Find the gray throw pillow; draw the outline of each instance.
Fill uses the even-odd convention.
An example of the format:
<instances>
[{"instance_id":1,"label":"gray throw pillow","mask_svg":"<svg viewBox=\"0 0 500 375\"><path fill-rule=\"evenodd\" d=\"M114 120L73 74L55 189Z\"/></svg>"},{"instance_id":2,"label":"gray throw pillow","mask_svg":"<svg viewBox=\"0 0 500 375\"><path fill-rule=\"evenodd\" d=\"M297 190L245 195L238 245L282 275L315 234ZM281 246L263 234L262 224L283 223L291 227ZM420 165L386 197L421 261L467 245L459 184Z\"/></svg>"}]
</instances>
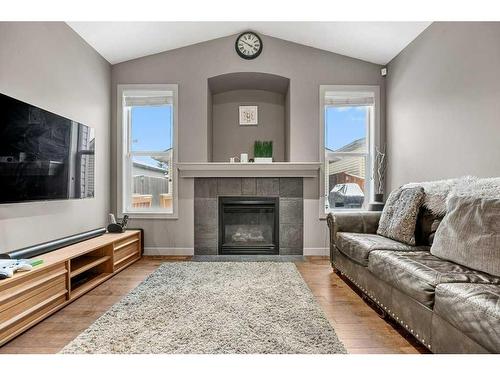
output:
<instances>
[{"instance_id":1,"label":"gray throw pillow","mask_svg":"<svg viewBox=\"0 0 500 375\"><path fill-rule=\"evenodd\" d=\"M436 232L434 241L431 248L431 253L435 256L470 268L488 273L500 277L500 199L463 197L453 196L448 199L447 206L447 212Z\"/></svg>"},{"instance_id":2,"label":"gray throw pillow","mask_svg":"<svg viewBox=\"0 0 500 375\"><path fill-rule=\"evenodd\" d=\"M402 242L409 245L415 246L415 229L419 210L423 203L425 193L422 187L413 187L411 188L400 188L392 191L387 200L382 213L377 234L389 238Z\"/></svg>"}]
</instances>

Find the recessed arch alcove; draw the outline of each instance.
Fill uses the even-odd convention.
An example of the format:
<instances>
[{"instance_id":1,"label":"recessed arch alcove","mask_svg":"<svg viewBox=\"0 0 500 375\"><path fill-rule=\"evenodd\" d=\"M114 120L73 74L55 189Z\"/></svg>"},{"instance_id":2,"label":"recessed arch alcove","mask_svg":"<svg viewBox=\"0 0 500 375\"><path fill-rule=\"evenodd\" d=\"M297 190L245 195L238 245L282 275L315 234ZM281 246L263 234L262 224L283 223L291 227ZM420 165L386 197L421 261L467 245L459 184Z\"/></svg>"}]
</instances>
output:
<instances>
[{"instance_id":1,"label":"recessed arch alcove","mask_svg":"<svg viewBox=\"0 0 500 375\"><path fill-rule=\"evenodd\" d=\"M207 105L208 110L207 119L207 134L209 161L216 162L228 162L230 157L238 156L242 153L248 153L251 159L253 155L253 145L256 140L273 141L273 155L274 161L289 161L289 101L290 79L279 75L259 72L233 72L208 78ZM258 109L258 124L254 126L239 126L239 105L256 105Z\"/></svg>"}]
</instances>

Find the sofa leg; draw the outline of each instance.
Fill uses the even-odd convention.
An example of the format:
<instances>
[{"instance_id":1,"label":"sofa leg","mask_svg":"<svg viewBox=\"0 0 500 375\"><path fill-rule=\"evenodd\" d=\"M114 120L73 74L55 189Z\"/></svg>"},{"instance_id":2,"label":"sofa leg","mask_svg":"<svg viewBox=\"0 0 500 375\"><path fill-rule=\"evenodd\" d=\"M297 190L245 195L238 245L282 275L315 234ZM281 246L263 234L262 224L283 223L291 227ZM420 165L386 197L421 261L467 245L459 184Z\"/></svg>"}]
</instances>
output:
<instances>
[{"instance_id":1,"label":"sofa leg","mask_svg":"<svg viewBox=\"0 0 500 375\"><path fill-rule=\"evenodd\" d=\"M341 271L336 268L333 263L331 264L333 272L338 275L340 276L342 274Z\"/></svg>"},{"instance_id":2,"label":"sofa leg","mask_svg":"<svg viewBox=\"0 0 500 375\"><path fill-rule=\"evenodd\" d=\"M362 299L371 306L373 307L376 312L379 316L381 318L385 320L388 318L388 315L385 310L378 305L375 301L373 301L370 297L363 293L362 295Z\"/></svg>"},{"instance_id":3,"label":"sofa leg","mask_svg":"<svg viewBox=\"0 0 500 375\"><path fill-rule=\"evenodd\" d=\"M376 308L377 313L381 319L386 320L388 317L388 315L385 310L377 306L377 310Z\"/></svg>"}]
</instances>

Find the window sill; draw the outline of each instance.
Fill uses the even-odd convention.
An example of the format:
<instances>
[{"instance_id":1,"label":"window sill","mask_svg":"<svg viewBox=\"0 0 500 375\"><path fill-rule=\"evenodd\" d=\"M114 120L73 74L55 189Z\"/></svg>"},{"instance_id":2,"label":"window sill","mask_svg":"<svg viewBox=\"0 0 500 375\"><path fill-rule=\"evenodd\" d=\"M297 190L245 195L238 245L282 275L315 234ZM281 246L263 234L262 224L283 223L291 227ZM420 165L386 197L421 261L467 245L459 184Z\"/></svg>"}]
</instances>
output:
<instances>
[{"instance_id":1,"label":"window sill","mask_svg":"<svg viewBox=\"0 0 500 375\"><path fill-rule=\"evenodd\" d=\"M169 213L158 213L146 212L142 213L138 212L125 212L121 214L123 215L128 215L129 219L154 219L171 220L175 220L179 219L177 214Z\"/></svg>"},{"instance_id":2,"label":"window sill","mask_svg":"<svg viewBox=\"0 0 500 375\"><path fill-rule=\"evenodd\" d=\"M326 220L327 215L330 213L334 215L334 214L341 213L355 213L374 212L372 211L371 211L366 208L361 208L359 209L334 209L327 212L320 213L319 221L320 220Z\"/></svg>"}]
</instances>

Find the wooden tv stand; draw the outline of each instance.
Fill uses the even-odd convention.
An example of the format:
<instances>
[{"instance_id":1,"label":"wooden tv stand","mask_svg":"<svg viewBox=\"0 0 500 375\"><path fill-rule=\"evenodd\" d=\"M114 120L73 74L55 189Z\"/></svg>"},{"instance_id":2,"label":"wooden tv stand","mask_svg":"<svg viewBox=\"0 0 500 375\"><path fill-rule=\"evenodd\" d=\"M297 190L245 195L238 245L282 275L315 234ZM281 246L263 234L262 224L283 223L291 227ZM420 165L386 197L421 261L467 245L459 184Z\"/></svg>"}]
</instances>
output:
<instances>
[{"instance_id":1,"label":"wooden tv stand","mask_svg":"<svg viewBox=\"0 0 500 375\"><path fill-rule=\"evenodd\" d=\"M34 258L43 260L43 264L34 267L31 271L15 273L12 278L0 280L0 346L31 327L92 289L141 258L141 233L137 230L129 230L124 233L116 234L109 233L62 248Z\"/></svg>"}]
</instances>

